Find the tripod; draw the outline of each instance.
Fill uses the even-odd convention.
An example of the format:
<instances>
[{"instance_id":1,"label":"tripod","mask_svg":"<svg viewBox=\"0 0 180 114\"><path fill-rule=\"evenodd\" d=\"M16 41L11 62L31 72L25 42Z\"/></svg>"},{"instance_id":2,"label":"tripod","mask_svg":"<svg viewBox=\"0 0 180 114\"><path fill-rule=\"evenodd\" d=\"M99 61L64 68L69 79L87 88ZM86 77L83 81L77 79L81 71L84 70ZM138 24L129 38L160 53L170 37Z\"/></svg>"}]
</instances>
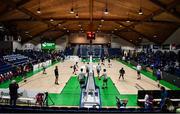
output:
<instances>
[{"instance_id":1,"label":"tripod","mask_svg":"<svg viewBox=\"0 0 180 114\"><path fill-rule=\"evenodd\" d=\"M46 106L48 106L48 92L45 92L45 98L43 102L44 105L46 102ZM53 106L55 104L51 98L50 96L49 98L52 103Z\"/></svg>"}]
</instances>

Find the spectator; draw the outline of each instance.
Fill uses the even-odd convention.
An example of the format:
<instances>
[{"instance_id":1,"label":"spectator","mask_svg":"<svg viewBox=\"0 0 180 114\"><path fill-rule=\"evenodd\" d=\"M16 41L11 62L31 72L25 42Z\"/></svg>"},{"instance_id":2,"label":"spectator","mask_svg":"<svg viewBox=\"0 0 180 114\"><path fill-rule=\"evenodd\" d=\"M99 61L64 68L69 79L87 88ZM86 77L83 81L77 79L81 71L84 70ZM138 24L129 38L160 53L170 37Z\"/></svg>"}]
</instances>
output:
<instances>
[{"instance_id":1,"label":"spectator","mask_svg":"<svg viewBox=\"0 0 180 114\"><path fill-rule=\"evenodd\" d=\"M16 106L16 101L18 97L18 90L19 86L16 82L15 80L12 80L11 84L9 86L10 102L11 107L12 106Z\"/></svg>"},{"instance_id":2,"label":"spectator","mask_svg":"<svg viewBox=\"0 0 180 114\"><path fill-rule=\"evenodd\" d=\"M145 103L144 106L145 104L145 109L150 109L150 111L153 107L153 98L152 93L148 93L146 94L144 100L145 98Z\"/></svg>"},{"instance_id":3,"label":"spectator","mask_svg":"<svg viewBox=\"0 0 180 114\"><path fill-rule=\"evenodd\" d=\"M116 96L116 104L118 109L120 109L121 106L126 107L126 106L128 102L128 100L127 99L121 100Z\"/></svg>"},{"instance_id":4,"label":"spectator","mask_svg":"<svg viewBox=\"0 0 180 114\"><path fill-rule=\"evenodd\" d=\"M162 72L159 68L156 73L157 81L158 82L157 86L160 87L160 81L162 78Z\"/></svg>"},{"instance_id":5,"label":"spectator","mask_svg":"<svg viewBox=\"0 0 180 114\"><path fill-rule=\"evenodd\" d=\"M167 92L165 88L166 87L161 86L160 90L161 92L161 97L160 106L162 109L163 104L164 106L165 101L168 96Z\"/></svg>"},{"instance_id":6,"label":"spectator","mask_svg":"<svg viewBox=\"0 0 180 114\"><path fill-rule=\"evenodd\" d=\"M137 78L138 80L141 79L141 75L140 72L142 68L140 64L138 64L137 67Z\"/></svg>"},{"instance_id":7,"label":"spectator","mask_svg":"<svg viewBox=\"0 0 180 114\"><path fill-rule=\"evenodd\" d=\"M175 108L172 103L170 99L166 99L164 104L163 105L161 109L162 112L167 112L165 113L170 112L168 113L172 112L171 113L174 112L175 112Z\"/></svg>"}]
</instances>

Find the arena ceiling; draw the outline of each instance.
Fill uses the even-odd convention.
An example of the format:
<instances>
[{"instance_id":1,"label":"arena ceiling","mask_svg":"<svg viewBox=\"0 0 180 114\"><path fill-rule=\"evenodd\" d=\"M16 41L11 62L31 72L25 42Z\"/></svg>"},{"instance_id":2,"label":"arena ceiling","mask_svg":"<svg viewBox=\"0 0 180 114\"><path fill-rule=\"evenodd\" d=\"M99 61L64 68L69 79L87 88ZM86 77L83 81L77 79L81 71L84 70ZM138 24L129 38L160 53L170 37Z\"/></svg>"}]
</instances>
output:
<instances>
[{"instance_id":1,"label":"arena ceiling","mask_svg":"<svg viewBox=\"0 0 180 114\"><path fill-rule=\"evenodd\" d=\"M31 40L39 36L43 36L43 38L48 38L54 40L62 36L71 32L84 32L89 31L102 32L110 34L114 34L126 40L135 44L139 44L143 38L145 38L152 42L160 44L164 42L175 30L179 28L180 24L180 0L0 0L0 22L9 29L11 33L15 33L22 36L22 42L26 42Z\"/></svg>"}]
</instances>

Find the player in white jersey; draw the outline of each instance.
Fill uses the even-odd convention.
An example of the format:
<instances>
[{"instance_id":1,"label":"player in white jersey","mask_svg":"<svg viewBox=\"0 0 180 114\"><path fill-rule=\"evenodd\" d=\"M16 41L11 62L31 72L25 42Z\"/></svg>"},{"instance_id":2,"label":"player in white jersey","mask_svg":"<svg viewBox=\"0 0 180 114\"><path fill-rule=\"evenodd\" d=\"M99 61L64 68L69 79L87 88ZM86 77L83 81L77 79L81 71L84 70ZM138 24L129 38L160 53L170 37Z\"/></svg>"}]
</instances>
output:
<instances>
[{"instance_id":1,"label":"player in white jersey","mask_svg":"<svg viewBox=\"0 0 180 114\"><path fill-rule=\"evenodd\" d=\"M80 72L78 75L78 78L81 88L83 84L84 86L85 82L85 73L83 73L83 69L81 67Z\"/></svg>"},{"instance_id":2,"label":"player in white jersey","mask_svg":"<svg viewBox=\"0 0 180 114\"><path fill-rule=\"evenodd\" d=\"M137 78L138 80L141 79L141 75L140 72L142 68L140 64L138 64L136 68L137 70Z\"/></svg>"},{"instance_id":3,"label":"player in white jersey","mask_svg":"<svg viewBox=\"0 0 180 114\"><path fill-rule=\"evenodd\" d=\"M98 78L100 81L100 76L101 66L99 62L98 65L96 67Z\"/></svg>"}]
</instances>

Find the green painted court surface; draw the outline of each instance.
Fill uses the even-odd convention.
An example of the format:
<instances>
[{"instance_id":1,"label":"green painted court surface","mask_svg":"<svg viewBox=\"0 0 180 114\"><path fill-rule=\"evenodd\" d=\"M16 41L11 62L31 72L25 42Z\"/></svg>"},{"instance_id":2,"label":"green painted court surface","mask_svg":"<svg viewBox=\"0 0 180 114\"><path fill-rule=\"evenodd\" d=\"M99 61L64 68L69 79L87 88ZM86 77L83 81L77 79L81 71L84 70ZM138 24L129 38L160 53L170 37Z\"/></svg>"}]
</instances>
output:
<instances>
[{"instance_id":1,"label":"green painted court surface","mask_svg":"<svg viewBox=\"0 0 180 114\"><path fill-rule=\"evenodd\" d=\"M52 93L49 93L48 98L48 103L50 107L52 104L51 100L53 101L54 105L61 106L79 106L80 102L80 96L81 90L80 92L80 87L77 77L71 77L63 89L61 93L58 94L54 93L56 94Z\"/></svg>"},{"instance_id":2,"label":"green painted court surface","mask_svg":"<svg viewBox=\"0 0 180 114\"><path fill-rule=\"evenodd\" d=\"M77 77L71 77L64 88L60 94L56 94L50 93L48 99L48 103L50 106L54 104L54 105L58 106L79 106L80 104L80 94L81 92L78 80L77 81ZM129 102L128 102L127 106L137 106L136 102L137 100L137 95L122 95L120 94L110 78L108 80L108 88L104 89L101 88L103 83L103 79L99 80L96 77L95 80L96 85L100 87L100 96L102 104L102 106L116 106L116 100L115 98L116 96L120 98L121 99L128 99Z\"/></svg>"}]
</instances>

